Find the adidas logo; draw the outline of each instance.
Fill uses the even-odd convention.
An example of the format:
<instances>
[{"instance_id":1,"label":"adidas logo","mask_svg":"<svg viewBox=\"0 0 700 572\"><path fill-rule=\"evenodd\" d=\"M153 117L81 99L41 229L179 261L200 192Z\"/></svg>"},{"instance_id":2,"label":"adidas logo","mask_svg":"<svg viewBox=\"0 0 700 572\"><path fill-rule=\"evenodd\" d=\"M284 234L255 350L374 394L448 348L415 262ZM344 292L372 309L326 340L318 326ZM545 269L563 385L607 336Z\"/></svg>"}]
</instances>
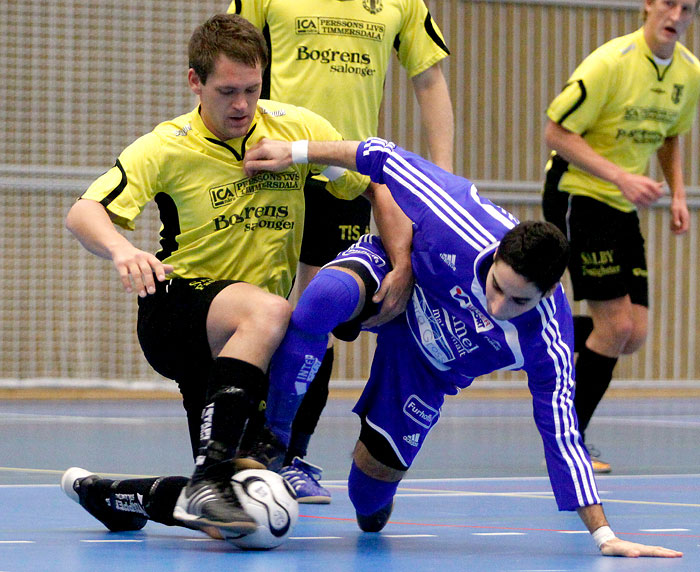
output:
<instances>
[{"instance_id":1,"label":"adidas logo","mask_svg":"<svg viewBox=\"0 0 700 572\"><path fill-rule=\"evenodd\" d=\"M408 435L404 436L403 439L405 441L410 445L414 447L418 447L419 445L420 434L418 433L414 433L416 434Z\"/></svg>"},{"instance_id":2,"label":"adidas logo","mask_svg":"<svg viewBox=\"0 0 700 572\"><path fill-rule=\"evenodd\" d=\"M452 271L456 271L456 254L450 254L442 253L441 252L440 257L445 263Z\"/></svg>"}]
</instances>

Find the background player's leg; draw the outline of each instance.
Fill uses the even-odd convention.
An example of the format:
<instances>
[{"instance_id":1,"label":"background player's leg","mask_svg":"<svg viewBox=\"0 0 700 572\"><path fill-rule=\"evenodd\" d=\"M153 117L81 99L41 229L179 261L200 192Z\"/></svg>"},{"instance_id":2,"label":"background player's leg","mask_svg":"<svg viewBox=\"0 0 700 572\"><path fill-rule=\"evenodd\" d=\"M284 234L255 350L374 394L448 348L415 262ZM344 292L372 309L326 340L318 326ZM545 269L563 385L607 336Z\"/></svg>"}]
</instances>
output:
<instances>
[{"instance_id":1,"label":"background player's leg","mask_svg":"<svg viewBox=\"0 0 700 572\"><path fill-rule=\"evenodd\" d=\"M643 343L646 337L646 308L632 303L628 295L611 300L601 301L588 301L594 327L580 351L576 364L576 388L574 402L579 423L579 429L583 437L598 405L609 387L618 358L622 354L635 352ZM600 473L610 472L611 468L609 464L601 460L595 449L588 444L594 471Z\"/></svg>"}]
</instances>

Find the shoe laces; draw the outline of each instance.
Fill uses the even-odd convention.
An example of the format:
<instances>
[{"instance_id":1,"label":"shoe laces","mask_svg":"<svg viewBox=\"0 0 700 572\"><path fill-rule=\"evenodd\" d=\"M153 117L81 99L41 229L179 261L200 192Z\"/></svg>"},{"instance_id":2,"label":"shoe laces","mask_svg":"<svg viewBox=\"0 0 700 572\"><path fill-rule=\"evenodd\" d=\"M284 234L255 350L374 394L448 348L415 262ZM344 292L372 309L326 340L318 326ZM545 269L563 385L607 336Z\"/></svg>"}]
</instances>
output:
<instances>
[{"instance_id":1,"label":"shoe laces","mask_svg":"<svg viewBox=\"0 0 700 572\"><path fill-rule=\"evenodd\" d=\"M288 480L292 484L310 479L317 483L321 479L321 474L310 467L305 467L295 463L295 464L289 466L284 469L283 474L284 478Z\"/></svg>"}]
</instances>

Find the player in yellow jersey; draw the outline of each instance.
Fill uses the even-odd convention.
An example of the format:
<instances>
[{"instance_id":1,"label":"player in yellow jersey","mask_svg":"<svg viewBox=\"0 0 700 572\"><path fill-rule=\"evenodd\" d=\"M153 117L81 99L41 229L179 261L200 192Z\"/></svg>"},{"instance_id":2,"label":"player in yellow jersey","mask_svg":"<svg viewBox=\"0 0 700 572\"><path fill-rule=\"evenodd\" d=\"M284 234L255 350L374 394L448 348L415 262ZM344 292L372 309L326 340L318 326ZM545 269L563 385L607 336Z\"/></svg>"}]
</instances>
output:
<instances>
[{"instance_id":1,"label":"player in yellow jersey","mask_svg":"<svg viewBox=\"0 0 700 572\"><path fill-rule=\"evenodd\" d=\"M114 263L126 291L139 293L138 336L146 358L156 371L178 383L187 413L195 463L193 476L105 483L84 470L69 470L62 481L65 491L111 530L141 529L146 519L204 529L214 526L238 535L252 532L258 525L242 508L231 486L231 477L242 436L249 446L259 442L246 429L267 393L267 371L271 357L285 333L291 312L287 299L298 260L304 212L303 183L309 174L321 172L326 167L306 163L280 174L248 177L242 168L246 150L264 138L338 140L342 138L327 120L305 109L259 99L268 52L262 34L242 17L228 14L213 17L197 28L190 39L188 83L201 102L194 111L163 123L125 148L112 168L94 182L70 210L65 224L87 250ZM155 255L135 247L114 225L132 229L134 220L150 200L158 205L162 222L160 249ZM325 170L328 191L349 200L366 191L368 179L352 171ZM266 429L261 440L271 463L284 452L284 443ZM394 206L377 198L376 204Z\"/></svg>"},{"instance_id":2,"label":"player in yellow jersey","mask_svg":"<svg viewBox=\"0 0 700 572\"><path fill-rule=\"evenodd\" d=\"M346 139L361 140L377 134L379 115L388 68L394 52L410 78L420 109L422 122L432 162L449 171L453 169L453 114L448 88L439 64L449 53L440 30L433 20L423 0L246 0L233 0L228 10L242 15L263 31L270 48L270 63L263 93L269 92L272 99L306 107L328 119ZM302 291L321 267L369 231L371 206L364 198L345 203L323 192L323 182L310 178L305 189L307 207L297 283L297 291ZM295 419L283 474L292 483L301 502L330 502L330 492L317 483L322 470L304 460L309 442L328 397L328 385L333 362L333 349L331 345Z\"/></svg>"},{"instance_id":3,"label":"player in yellow jersey","mask_svg":"<svg viewBox=\"0 0 700 572\"><path fill-rule=\"evenodd\" d=\"M631 34L613 39L596 50L577 67L564 88L547 109L546 143L554 151L547 165L543 202L544 217L564 230L572 245L570 268L575 300L586 300L592 321L583 316L575 318L577 352L575 406L582 435L609 384L619 356L637 351L646 340L648 305L647 264L636 208L650 206L665 194L663 184L644 175L651 155L655 152L671 193L671 230L678 235L688 231L689 222L678 138L692 126L700 93L700 62L678 41L687 29L699 6L695 0L644 0L644 26ZM595 471L610 472L610 466L591 451Z\"/></svg>"}]
</instances>

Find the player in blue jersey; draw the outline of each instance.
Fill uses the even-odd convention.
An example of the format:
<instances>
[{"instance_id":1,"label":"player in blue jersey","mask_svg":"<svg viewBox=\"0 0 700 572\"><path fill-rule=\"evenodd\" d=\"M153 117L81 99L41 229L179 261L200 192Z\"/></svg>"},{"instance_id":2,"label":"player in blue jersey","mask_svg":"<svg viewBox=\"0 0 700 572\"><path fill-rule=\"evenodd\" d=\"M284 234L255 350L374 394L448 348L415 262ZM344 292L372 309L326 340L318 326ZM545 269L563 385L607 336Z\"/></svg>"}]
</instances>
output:
<instances>
[{"instance_id":1,"label":"player in blue jersey","mask_svg":"<svg viewBox=\"0 0 700 572\"><path fill-rule=\"evenodd\" d=\"M404 313L388 323L378 324L370 319L377 309L368 295L377 291L390 265L380 239L368 235L323 268L302 295L271 366L271 380L288 387L307 383L313 375L308 366L323 355L328 333L340 326L346 336L367 327L377 330L377 347L368 382L354 410L361 418L361 432L354 451L348 486L361 530L375 533L384 527L392 512L394 493L432 427L437 423L444 397L469 386L476 377L501 369L526 370L533 401L535 422L543 440L551 485L560 510L576 510L604 555L678 557L681 553L660 547L642 545L618 539L609 527L599 498L590 460L579 433L573 403L572 328L571 310L559 281L568 261L569 246L565 238L553 224L544 222L518 222L512 215L482 197L469 180L448 173L424 159L381 139L371 138L363 142L283 142L264 140L249 150L244 163L249 174L263 170L282 171L297 161L309 161L356 170L389 187L393 197L413 225L412 260L415 283L412 299Z\"/></svg>"}]
</instances>

